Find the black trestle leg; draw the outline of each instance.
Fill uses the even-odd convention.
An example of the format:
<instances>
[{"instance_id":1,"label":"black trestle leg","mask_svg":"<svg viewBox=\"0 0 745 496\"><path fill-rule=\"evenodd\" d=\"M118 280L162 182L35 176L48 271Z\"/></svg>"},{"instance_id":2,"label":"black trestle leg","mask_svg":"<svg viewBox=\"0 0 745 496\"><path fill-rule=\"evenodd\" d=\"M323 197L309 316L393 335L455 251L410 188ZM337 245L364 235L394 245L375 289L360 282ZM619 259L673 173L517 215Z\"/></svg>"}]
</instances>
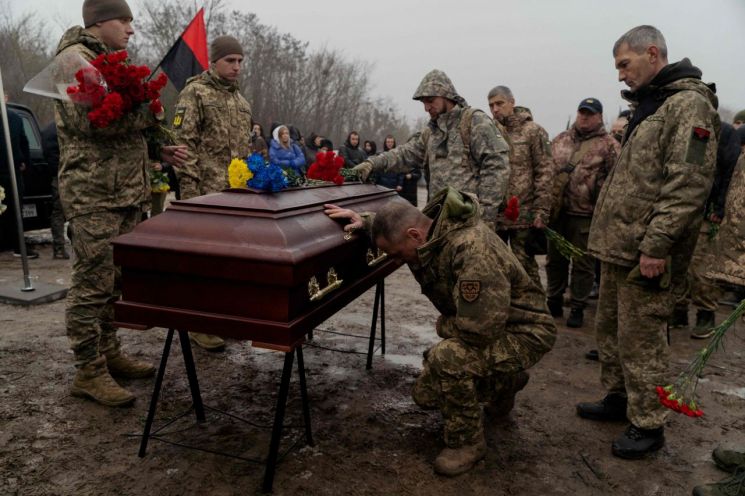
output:
<instances>
[{"instance_id":1,"label":"black trestle leg","mask_svg":"<svg viewBox=\"0 0 745 496\"><path fill-rule=\"evenodd\" d=\"M380 286L380 317L381 339L381 355L385 355L385 344L386 340L385 329L385 293L384 289L385 285L384 279L379 282Z\"/></svg>"},{"instance_id":2,"label":"black trestle leg","mask_svg":"<svg viewBox=\"0 0 745 496\"><path fill-rule=\"evenodd\" d=\"M372 362L373 356L378 314L381 291L381 283L379 282L376 286L371 327L368 350L366 368L369 371L372 367Z\"/></svg>"},{"instance_id":3,"label":"black trestle leg","mask_svg":"<svg viewBox=\"0 0 745 496\"><path fill-rule=\"evenodd\" d=\"M179 338L190 388L192 399L197 421L199 423L205 422L205 417L204 408L202 400L190 341L188 336L188 332L179 330Z\"/></svg>"},{"instance_id":4,"label":"black trestle leg","mask_svg":"<svg viewBox=\"0 0 745 496\"><path fill-rule=\"evenodd\" d=\"M267 493L272 491L273 481L278 453L283 427L286 403L294 358L294 351L290 351L285 353L284 365L281 379L280 388L275 411L275 418L272 433L269 452L266 463L265 473L262 490Z\"/></svg>"},{"instance_id":5,"label":"black trestle leg","mask_svg":"<svg viewBox=\"0 0 745 496\"><path fill-rule=\"evenodd\" d=\"M145 455L156 410L163 379L169 355L174 333L174 329L169 329L167 334L159 367L157 373L154 387L148 411L148 413L142 437L138 455L140 457L144 457Z\"/></svg>"},{"instance_id":6,"label":"black trestle leg","mask_svg":"<svg viewBox=\"0 0 745 496\"><path fill-rule=\"evenodd\" d=\"M312 447L314 444L312 436L310 413L308 396L307 391L302 346L296 347L297 353L297 357L300 389L303 413L305 429L306 443Z\"/></svg>"}]
</instances>

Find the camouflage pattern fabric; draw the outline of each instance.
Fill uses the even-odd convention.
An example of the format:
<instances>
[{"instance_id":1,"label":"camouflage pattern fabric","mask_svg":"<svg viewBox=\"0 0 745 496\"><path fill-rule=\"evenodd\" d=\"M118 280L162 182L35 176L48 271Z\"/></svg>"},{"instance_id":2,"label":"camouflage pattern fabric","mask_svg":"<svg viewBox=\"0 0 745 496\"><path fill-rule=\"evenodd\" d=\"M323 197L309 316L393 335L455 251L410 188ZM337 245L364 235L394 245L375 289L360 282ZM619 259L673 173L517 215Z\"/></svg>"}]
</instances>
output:
<instances>
[{"instance_id":1,"label":"camouflage pattern fabric","mask_svg":"<svg viewBox=\"0 0 745 496\"><path fill-rule=\"evenodd\" d=\"M178 96L173 124L176 143L188 146L189 157L185 165L177 169L182 200L221 191L229 187L228 174L228 167L232 159L245 157L250 153L252 116L250 106L239 90L237 83L231 83L221 78L211 69L188 80L187 84Z\"/></svg>"},{"instance_id":2,"label":"camouflage pattern fabric","mask_svg":"<svg viewBox=\"0 0 745 496\"><path fill-rule=\"evenodd\" d=\"M709 221L703 221L697 243L690 262L688 274L688 290L683 301L679 302L681 308L686 308L689 300L697 309L715 312L718 308L718 302L723 294L717 283L706 275L713 255L714 241L709 234L710 225Z\"/></svg>"},{"instance_id":3,"label":"camouflage pattern fabric","mask_svg":"<svg viewBox=\"0 0 745 496\"><path fill-rule=\"evenodd\" d=\"M507 189L504 196L506 200L516 195L520 203L520 217L515 221L510 220L499 214L497 225L497 229L528 228L539 215L547 224L551 205L553 167L550 144L546 131L534 121L529 110L516 111L502 122L506 129L512 146L510 174Z\"/></svg>"},{"instance_id":4,"label":"camouflage pattern fabric","mask_svg":"<svg viewBox=\"0 0 745 496\"><path fill-rule=\"evenodd\" d=\"M546 267L547 279L547 296L549 300L563 303L563 298L566 288L570 286L571 298L571 309L584 309L592 289L595 276L595 259L588 255L572 258L571 262L560 253L553 242L549 241ZM590 217L571 215L566 213L562 213L552 227L574 245L579 248L586 251L591 219ZM571 263L571 280L569 275Z\"/></svg>"},{"instance_id":5,"label":"camouflage pattern fabric","mask_svg":"<svg viewBox=\"0 0 745 496\"><path fill-rule=\"evenodd\" d=\"M656 258L673 257L673 264L688 266L703 215L703 209L713 181L720 121L715 109L718 100L711 90L696 78L683 78L668 84L663 89L672 93L655 113L640 123L624 143L615 166L611 171L601 192L595 210L588 245L591 254L603 261L626 266L635 266L641 253Z\"/></svg>"},{"instance_id":6,"label":"camouflage pattern fabric","mask_svg":"<svg viewBox=\"0 0 745 496\"><path fill-rule=\"evenodd\" d=\"M655 387L669 382L667 366L668 362L668 347L666 337L667 322L672 310L675 298L672 291L655 288L653 282L632 282L628 280L630 268L601 262L601 284L596 317L596 334L601 366L601 382L609 393L627 394L628 399L627 416L633 425L645 429L654 429L664 425L667 409L659 403Z\"/></svg>"},{"instance_id":7,"label":"camouflage pattern fabric","mask_svg":"<svg viewBox=\"0 0 745 496\"><path fill-rule=\"evenodd\" d=\"M741 153L734 171L726 201L724 217L714 242L713 252L713 260L708 264L709 270L706 275L714 279L745 287L745 153Z\"/></svg>"},{"instance_id":8,"label":"camouflage pattern fabric","mask_svg":"<svg viewBox=\"0 0 745 496\"><path fill-rule=\"evenodd\" d=\"M140 219L142 211L138 208L128 208L98 212L74 217L70 222L72 233L72 247L74 255L72 282L67 298L66 320L67 332L75 358L75 365L79 368L91 363L101 355L115 356L119 351L120 343L113 326L114 316L113 303L120 298L120 269L114 265L111 240L120 235L132 231Z\"/></svg>"},{"instance_id":9,"label":"camouflage pattern fabric","mask_svg":"<svg viewBox=\"0 0 745 496\"><path fill-rule=\"evenodd\" d=\"M562 211L571 215L592 216L598 196L605 180L616 161L621 147L614 138L609 135L601 123L597 128L583 135L579 133L575 127L561 133L555 137L551 144L555 173L568 166L570 161L583 142L588 142L588 148L582 155L578 163L571 164L574 168L569 176L569 180L564 191L561 203Z\"/></svg>"},{"instance_id":10,"label":"camouflage pattern fabric","mask_svg":"<svg viewBox=\"0 0 745 496\"><path fill-rule=\"evenodd\" d=\"M148 147L143 131L158 124L156 118L145 106L141 111L127 115L103 129L94 128L88 119L86 107L55 99L55 121L57 126L60 152L59 192L65 216L69 221L77 216L106 210L136 206L143 208L150 203L150 182L146 167L148 160ZM105 44L80 26L69 29L63 36L57 49L57 54L77 53L88 62L109 50Z\"/></svg>"},{"instance_id":11,"label":"camouflage pattern fabric","mask_svg":"<svg viewBox=\"0 0 745 496\"><path fill-rule=\"evenodd\" d=\"M542 290L533 283L512 253L490 227L480 220L478 202L474 196L448 188L437 195L424 209L425 214L436 219L428 240L419 250L420 266L411 268L424 293L441 314L437 327L438 336L446 338L429 350L424 361L424 370L414 386L413 399L424 407L439 408L445 421L445 441L450 448L472 443L482 431L482 414L480 403L491 399L483 390L486 383L494 394L516 373L532 366L553 347L556 337L556 328L547 308Z\"/></svg>"},{"instance_id":12,"label":"camouflage pattern fabric","mask_svg":"<svg viewBox=\"0 0 745 496\"><path fill-rule=\"evenodd\" d=\"M483 217L488 224L493 225L497 216L497 209L503 198L509 174L509 147L490 117L480 111L472 112L468 157L461 131L463 114L468 108L464 99L458 95L450 81L444 73L435 70L429 73L423 80L414 96L418 98L426 96L441 96L456 102L455 107L429 123L419 136L394 149L369 158L374 172L393 173L408 173L414 168L423 168L426 162L429 172L429 191L435 193L449 186L455 189L475 194L484 210Z\"/></svg>"}]
</instances>

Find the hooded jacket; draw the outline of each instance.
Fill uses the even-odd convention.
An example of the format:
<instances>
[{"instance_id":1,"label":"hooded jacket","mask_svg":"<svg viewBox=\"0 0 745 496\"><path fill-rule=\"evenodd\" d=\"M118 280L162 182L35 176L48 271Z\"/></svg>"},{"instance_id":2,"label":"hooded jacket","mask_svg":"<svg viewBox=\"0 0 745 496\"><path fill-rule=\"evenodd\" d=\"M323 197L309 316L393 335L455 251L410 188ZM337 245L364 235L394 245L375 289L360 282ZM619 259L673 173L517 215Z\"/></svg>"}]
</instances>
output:
<instances>
[{"instance_id":1,"label":"hooded jacket","mask_svg":"<svg viewBox=\"0 0 745 496\"><path fill-rule=\"evenodd\" d=\"M717 100L713 90L695 75L701 73L685 60L665 70L662 85L655 80L636 94L625 92L624 96L632 102L637 112L649 105L649 99L656 99L657 109L636 125L624 141L618 161L608 177L598 200L592 222L588 245L590 253L605 262L631 267L637 264L641 253L654 258L672 257L673 272L686 271L703 216L704 205L712 185L715 166L720 120L716 112Z\"/></svg>"},{"instance_id":2,"label":"hooded jacket","mask_svg":"<svg viewBox=\"0 0 745 496\"><path fill-rule=\"evenodd\" d=\"M344 167L350 168L363 162L368 158L364 150L360 148L359 143L355 146L351 145L350 141L351 133L347 138L344 143L339 149L339 155L343 157L345 162Z\"/></svg>"},{"instance_id":3,"label":"hooded jacket","mask_svg":"<svg viewBox=\"0 0 745 496\"><path fill-rule=\"evenodd\" d=\"M411 269L422 290L442 315L439 332L442 337L453 336L474 347L490 349L490 345L500 340L518 339L531 351L532 358L524 357L526 367L531 365L543 354L552 348L555 341L556 329L552 318L548 312L543 291L533 283L511 251L491 228L481 221L479 204L474 196L448 188L435 195L422 212L434 220L425 244L418 249L420 265ZM505 357L491 357L497 361Z\"/></svg>"},{"instance_id":4,"label":"hooded jacket","mask_svg":"<svg viewBox=\"0 0 745 496\"><path fill-rule=\"evenodd\" d=\"M203 193L217 192L229 187L228 174L228 166L233 158L244 158L250 154L252 141L251 137L252 121L251 107L239 90L238 84L221 79L213 70L208 70L189 79L177 100L173 125L177 144L185 144L188 148L189 156L184 166L177 169L179 176L187 176L200 183L199 188Z\"/></svg>"},{"instance_id":5,"label":"hooded jacket","mask_svg":"<svg viewBox=\"0 0 745 496\"><path fill-rule=\"evenodd\" d=\"M87 117L88 108L58 99L55 103L55 121L57 125L60 153L59 162L59 188L60 198L66 218L71 219L81 215L113 209L133 207L141 208L150 203L150 183L147 170L148 158L148 146L143 131L157 124L156 118L145 106L139 111L128 114L105 128L94 128ZM57 57L77 54L88 62L110 50L104 43L82 27L76 26L65 32L57 48ZM157 150L151 149L152 156L157 155Z\"/></svg>"}]
</instances>

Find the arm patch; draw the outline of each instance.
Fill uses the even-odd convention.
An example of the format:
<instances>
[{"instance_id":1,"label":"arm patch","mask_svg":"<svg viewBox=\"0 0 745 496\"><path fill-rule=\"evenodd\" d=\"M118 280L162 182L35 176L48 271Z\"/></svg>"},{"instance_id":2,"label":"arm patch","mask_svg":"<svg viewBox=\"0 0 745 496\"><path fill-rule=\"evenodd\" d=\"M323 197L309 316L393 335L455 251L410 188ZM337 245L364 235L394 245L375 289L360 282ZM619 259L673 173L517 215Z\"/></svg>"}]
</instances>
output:
<instances>
[{"instance_id":1,"label":"arm patch","mask_svg":"<svg viewBox=\"0 0 745 496\"><path fill-rule=\"evenodd\" d=\"M688 163L698 165L704 165L706 150L710 137L712 131L699 127L693 127L690 137L685 161Z\"/></svg>"},{"instance_id":2,"label":"arm patch","mask_svg":"<svg viewBox=\"0 0 745 496\"><path fill-rule=\"evenodd\" d=\"M186 107L178 107L176 110L173 121L173 126L176 130L177 129L181 127L183 123L183 119L186 111Z\"/></svg>"}]
</instances>

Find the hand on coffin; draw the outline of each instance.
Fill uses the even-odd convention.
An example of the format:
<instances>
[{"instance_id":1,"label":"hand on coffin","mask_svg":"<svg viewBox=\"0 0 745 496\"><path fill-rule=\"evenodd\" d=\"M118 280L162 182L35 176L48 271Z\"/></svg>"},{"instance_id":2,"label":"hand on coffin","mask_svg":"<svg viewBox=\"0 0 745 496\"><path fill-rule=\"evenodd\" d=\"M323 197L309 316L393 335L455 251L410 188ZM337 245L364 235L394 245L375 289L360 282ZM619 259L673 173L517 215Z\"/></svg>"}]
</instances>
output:
<instances>
[{"instance_id":1,"label":"hand on coffin","mask_svg":"<svg viewBox=\"0 0 745 496\"><path fill-rule=\"evenodd\" d=\"M163 146L161 150L161 159L165 162L177 167L183 166L188 158L187 145L172 145L170 146Z\"/></svg>"},{"instance_id":2,"label":"hand on coffin","mask_svg":"<svg viewBox=\"0 0 745 496\"><path fill-rule=\"evenodd\" d=\"M350 222L344 226L344 230L349 232L363 228L363 219L359 214L351 210L342 208L332 204L324 204L324 213L333 219L346 219Z\"/></svg>"}]
</instances>

